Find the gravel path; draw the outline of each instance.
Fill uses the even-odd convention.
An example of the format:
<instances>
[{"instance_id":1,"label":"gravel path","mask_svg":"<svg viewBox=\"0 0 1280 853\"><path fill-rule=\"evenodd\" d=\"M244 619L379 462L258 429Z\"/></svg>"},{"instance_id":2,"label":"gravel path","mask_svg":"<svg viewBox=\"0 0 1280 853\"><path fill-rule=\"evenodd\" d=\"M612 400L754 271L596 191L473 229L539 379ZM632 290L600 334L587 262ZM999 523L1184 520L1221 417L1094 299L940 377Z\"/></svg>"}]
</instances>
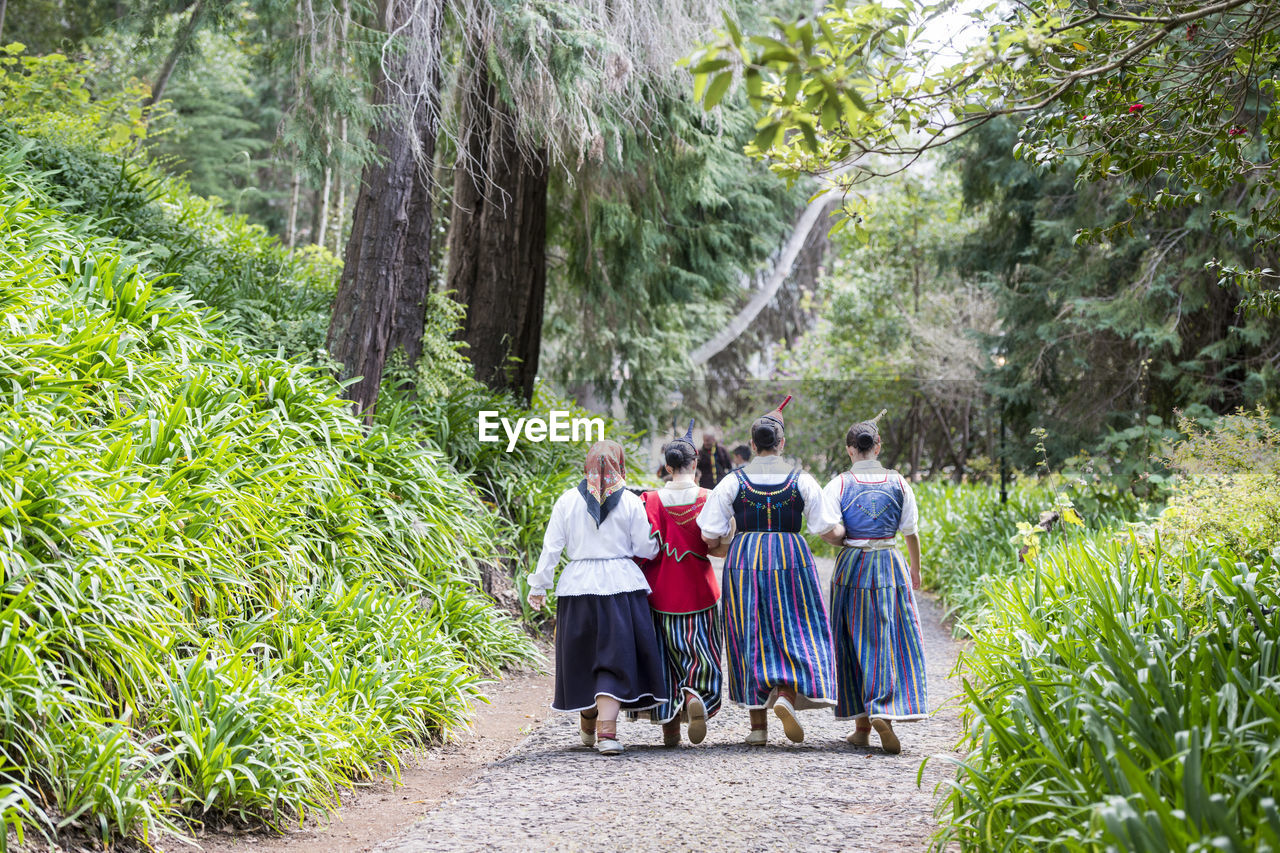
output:
<instances>
[{"instance_id":1,"label":"gravel path","mask_svg":"<svg viewBox=\"0 0 1280 853\"><path fill-rule=\"evenodd\" d=\"M707 740L698 747L662 748L660 728L647 723L619 723L619 733L628 750L620 757L604 757L578 743L576 715L555 714L504 759L488 766L462 794L442 804L405 834L377 848L388 853L490 850L619 851L623 850L844 851L918 851L926 849L934 827L933 808L936 784L954 771L947 761L959 736L959 714L948 700L959 691L950 677L959 646L940 623L941 608L931 596L920 595L931 707L942 710L926 721L898 725L904 751L895 757L875 748L853 748L842 741L851 724L835 721L829 711L802 712L807 739L801 744L791 745L771 716L770 745L762 748L741 744L749 728L746 710L729 704L709 723ZM916 774L925 756L938 756L927 763L920 786ZM822 559L820 569L829 577L833 561Z\"/></svg>"}]
</instances>

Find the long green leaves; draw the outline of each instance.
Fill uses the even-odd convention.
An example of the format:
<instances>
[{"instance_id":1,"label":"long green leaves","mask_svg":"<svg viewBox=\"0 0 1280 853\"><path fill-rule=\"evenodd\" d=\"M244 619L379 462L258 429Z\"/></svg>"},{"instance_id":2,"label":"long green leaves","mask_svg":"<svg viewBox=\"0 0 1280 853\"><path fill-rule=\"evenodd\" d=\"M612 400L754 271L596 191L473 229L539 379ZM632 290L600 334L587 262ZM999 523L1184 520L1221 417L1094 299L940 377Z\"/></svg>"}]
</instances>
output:
<instances>
[{"instance_id":1,"label":"long green leaves","mask_svg":"<svg viewBox=\"0 0 1280 853\"><path fill-rule=\"evenodd\" d=\"M1099 546L1082 541L1052 552L1025 576L989 579L987 620L964 659L967 711L964 761L945 801L946 823L939 842L956 841L966 850L1264 850L1280 845L1275 796L1280 789L1280 594L1280 581L1273 558L1252 566L1227 552L1202 549L1174 556L1135 541Z\"/></svg>"},{"instance_id":2,"label":"long green leaves","mask_svg":"<svg viewBox=\"0 0 1280 853\"><path fill-rule=\"evenodd\" d=\"M398 748L432 740L465 724L480 672L532 655L528 639L475 589L480 562L512 548L514 540L438 450L410 426L362 428L326 373L276 355L249 352L188 296L175 293L82 220L54 211L20 150L0 155L0 846L9 828L53 836L71 830L105 839L177 830L212 813L275 822L334 805L338 787L395 764Z\"/></svg>"}]
</instances>

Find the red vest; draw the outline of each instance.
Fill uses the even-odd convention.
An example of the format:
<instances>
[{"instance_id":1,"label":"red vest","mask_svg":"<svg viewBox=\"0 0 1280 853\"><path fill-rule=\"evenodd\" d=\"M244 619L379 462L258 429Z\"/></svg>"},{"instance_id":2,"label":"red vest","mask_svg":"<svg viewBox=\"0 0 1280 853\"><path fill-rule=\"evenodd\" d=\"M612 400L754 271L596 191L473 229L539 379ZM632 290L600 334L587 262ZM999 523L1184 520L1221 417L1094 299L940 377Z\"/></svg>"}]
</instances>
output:
<instances>
[{"instance_id":1,"label":"red vest","mask_svg":"<svg viewBox=\"0 0 1280 853\"><path fill-rule=\"evenodd\" d=\"M720 595L719 584L696 521L710 493L706 488L699 488L697 497L693 503L685 506L668 507L663 504L658 491L645 492L643 497L649 522L659 539L660 549L657 557L639 563L651 588L649 600L654 611L676 614L692 613L714 606Z\"/></svg>"}]
</instances>

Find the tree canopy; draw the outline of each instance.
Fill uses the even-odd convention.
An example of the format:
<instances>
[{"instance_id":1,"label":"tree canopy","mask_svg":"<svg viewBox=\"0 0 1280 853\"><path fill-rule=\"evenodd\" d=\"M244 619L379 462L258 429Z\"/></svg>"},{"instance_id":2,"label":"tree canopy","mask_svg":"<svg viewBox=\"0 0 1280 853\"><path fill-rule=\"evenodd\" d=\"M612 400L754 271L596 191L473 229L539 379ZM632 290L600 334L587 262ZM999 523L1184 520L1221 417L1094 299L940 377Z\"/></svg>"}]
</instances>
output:
<instances>
[{"instance_id":1,"label":"tree canopy","mask_svg":"<svg viewBox=\"0 0 1280 853\"><path fill-rule=\"evenodd\" d=\"M729 20L719 38L703 46L691 59L699 96L708 108L717 105L738 75L759 115L754 150L788 175L829 170L849 161L858 164L847 184L902 168L925 151L945 145L1002 116L1024 116L1014 154L1043 168L1070 167L1084 181L1129 180L1128 208L1116 218L1082 224L1079 238L1100 240L1131 227L1139 213L1186 209L1229 194L1233 200L1212 209L1213 225L1258 245L1256 264L1238 265L1217 257L1207 260L1222 280L1242 283L1250 307L1271 312L1280 306L1275 241L1280 229L1280 198L1274 152L1280 126L1274 106L1280 50L1280 7L1247 0L1077 3L1067 0L963 7L951 0L853 4L836 0L817 16L775 21L772 33L745 33Z\"/></svg>"}]
</instances>

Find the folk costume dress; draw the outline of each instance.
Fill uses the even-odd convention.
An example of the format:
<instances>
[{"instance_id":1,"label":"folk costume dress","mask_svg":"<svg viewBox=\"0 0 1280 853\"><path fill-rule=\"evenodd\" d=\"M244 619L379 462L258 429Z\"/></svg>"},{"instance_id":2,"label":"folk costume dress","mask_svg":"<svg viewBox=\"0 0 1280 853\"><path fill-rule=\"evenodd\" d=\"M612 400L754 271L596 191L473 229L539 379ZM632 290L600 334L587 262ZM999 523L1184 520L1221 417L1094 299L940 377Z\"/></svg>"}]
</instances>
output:
<instances>
[{"instance_id":1,"label":"folk costume dress","mask_svg":"<svg viewBox=\"0 0 1280 853\"><path fill-rule=\"evenodd\" d=\"M730 471L732 467L728 452L723 447L716 443L710 451L703 448L698 448L697 468L699 486L710 490L720 483Z\"/></svg>"},{"instance_id":2,"label":"folk costume dress","mask_svg":"<svg viewBox=\"0 0 1280 853\"><path fill-rule=\"evenodd\" d=\"M875 459L856 462L849 471L832 480L823 491L840 509L847 534L833 574L831 597L838 683L836 719L878 718L893 721L919 720L928 715L927 686L920 621L907 563L895 545L898 532L908 536L917 530L917 507L910 486L900 474L885 469Z\"/></svg>"},{"instance_id":3,"label":"folk costume dress","mask_svg":"<svg viewBox=\"0 0 1280 853\"><path fill-rule=\"evenodd\" d=\"M555 640L555 693L552 709L574 713L592 708L601 694L617 699L624 710L648 710L665 701L663 660L648 602L649 586L633 557L652 558L659 552L642 499L624 488L622 448L614 442L599 442L587 452L586 477L578 486L563 493L554 505L536 571L528 578L531 591L543 594L550 588L562 553L570 558L556 586L558 616Z\"/></svg>"},{"instance_id":4,"label":"folk costume dress","mask_svg":"<svg viewBox=\"0 0 1280 853\"><path fill-rule=\"evenodd\" d=\"M796 691L795 709L835 706L835 679L830 629L813 557L800 531L806 522L812 532L823 533L840 523L834 506L827 502L816 480L780 457L758 455L715 487L697 522L707 537L725 537L735 521L737 532L725 559L722 584L729 699L751 709L772 708L780 687L791 686Z\"/></svg>"},{"instance_id":5,"label":"folk costume dress","mask_svg":"<svg viewBox=\"0 0 1280 853\"><path fill-rule=\"evenodd\" d=\"M722 629L719 608L720 587L697 521L710 492L691 483L668 483L661 489L643 494L649 524L659 540L658 556L641 564L651 590L649 598L655 627L664 655L664 695L670 698L653 711L653 723L668 723L680 717L690 694L697 696L704 705L707 719L718 713L722 699L721 641Z\"/></svg>"}]
</instances>

